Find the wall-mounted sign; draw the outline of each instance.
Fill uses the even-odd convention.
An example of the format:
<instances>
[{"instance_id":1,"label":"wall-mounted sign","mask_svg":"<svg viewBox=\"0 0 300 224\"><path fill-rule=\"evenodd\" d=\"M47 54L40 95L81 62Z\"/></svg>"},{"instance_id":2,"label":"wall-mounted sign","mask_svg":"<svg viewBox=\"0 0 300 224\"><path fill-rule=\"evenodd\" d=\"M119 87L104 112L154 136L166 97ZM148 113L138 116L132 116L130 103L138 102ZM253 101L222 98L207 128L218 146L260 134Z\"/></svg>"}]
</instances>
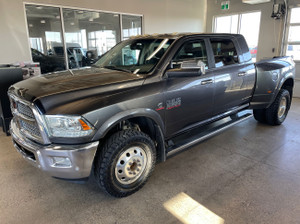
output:
<instances>
[{"instance_id":1,"label":"wall-mounted sign","mask_svg":"<svg viewBox=\"0 0 300 224\"><path fill-rule=\"evenodd\" d=\"M222 1L221 4L221 9L224 10L229 10L230 5L230 1Z\"/></svg>"}]
</instances>

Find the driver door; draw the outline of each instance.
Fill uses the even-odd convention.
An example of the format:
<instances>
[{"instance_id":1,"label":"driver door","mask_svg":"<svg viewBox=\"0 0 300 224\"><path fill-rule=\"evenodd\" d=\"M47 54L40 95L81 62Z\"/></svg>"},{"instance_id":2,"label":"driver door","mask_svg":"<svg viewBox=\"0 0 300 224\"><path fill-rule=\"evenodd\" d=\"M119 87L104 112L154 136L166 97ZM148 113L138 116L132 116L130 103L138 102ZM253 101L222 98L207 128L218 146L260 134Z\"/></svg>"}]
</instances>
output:
<instances>
[{"instance_id":1,"label":"driver door","mask_svg":"<svg viewBox=\"0 0 300 224\"><path fill-rule=\"evenodd\" d=\"M165 107L166 109L165 115L166 127L166 131L167 139L194 126L200 122L211 117L213 112L214 78L214 74L209 70L210 66L207 53L206 39L196 39L183 43L171 61L174 68L182 69L184 68L180 68L183 61L190 61L201 60L205 65L205 73L198 76L189 76L189 75L177 77L169 77L166 81L166 91L165 95L166 103ZM190 68L188 71L194 70L199 72L199 68Z\"/></svg>"}]
</instances>

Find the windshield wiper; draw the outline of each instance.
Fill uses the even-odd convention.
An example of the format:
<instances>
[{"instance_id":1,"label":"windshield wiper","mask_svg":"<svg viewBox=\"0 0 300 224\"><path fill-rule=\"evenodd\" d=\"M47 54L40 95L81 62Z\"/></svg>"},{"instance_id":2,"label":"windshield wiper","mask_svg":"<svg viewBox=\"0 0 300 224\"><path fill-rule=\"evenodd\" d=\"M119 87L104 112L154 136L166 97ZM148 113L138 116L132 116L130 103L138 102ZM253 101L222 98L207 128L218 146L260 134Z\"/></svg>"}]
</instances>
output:
<instances>
[{"instance_id":1,"label":"windshield wiper","mask_svg":"<svg viewBox=\"0 0 300 224\"><path fill-rule=\"evenodd\" d=\"M132 73L132 71L130 70L119 68L113 65L109 65L111 66L104 66L100 68L103 68L115 70L122 71L130 73Z\"/></svg>"}]
</instances>

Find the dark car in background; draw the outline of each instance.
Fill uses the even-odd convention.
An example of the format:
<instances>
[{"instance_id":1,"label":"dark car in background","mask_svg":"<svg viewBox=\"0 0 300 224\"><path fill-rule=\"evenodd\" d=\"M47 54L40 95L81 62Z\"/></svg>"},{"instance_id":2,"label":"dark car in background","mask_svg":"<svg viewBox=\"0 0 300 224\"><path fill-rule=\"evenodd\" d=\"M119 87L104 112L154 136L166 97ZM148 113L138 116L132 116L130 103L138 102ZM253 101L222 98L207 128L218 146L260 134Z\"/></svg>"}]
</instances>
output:
<instances>
[{"instance_id":1,"label":"dark car in background","mask_svg":"<svg viewBox=\"0 0 300 224\"><path fill-rule=\"evenodd\" d=\"M57 71L61 71L66 69L64 57L52 56L50 56L46 55L35 49L31 48L33 62L39 62L40 64L41 69L41 73L47 73Z\"/></svg>"}]
</instances>

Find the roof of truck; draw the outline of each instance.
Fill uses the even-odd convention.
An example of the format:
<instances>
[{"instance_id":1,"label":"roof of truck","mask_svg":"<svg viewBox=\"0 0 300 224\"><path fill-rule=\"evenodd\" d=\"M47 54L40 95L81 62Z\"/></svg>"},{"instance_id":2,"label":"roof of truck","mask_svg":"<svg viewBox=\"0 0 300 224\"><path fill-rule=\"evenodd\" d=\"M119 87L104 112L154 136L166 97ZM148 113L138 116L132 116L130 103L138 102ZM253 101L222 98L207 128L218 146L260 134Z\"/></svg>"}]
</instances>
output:
<instances>
[{"instance_id":1,"label":"roof of truck","mask_svg":"<svg viewBox=\"0 0 300 224\"><path fill-rule=\"evenodd\" d=\"M148 34L133 36L129 39L144 38L161 38L166 39L164 38L173 39L177 39L181 37L188 36L193 36L197 35L202 36L212 36L216 37L221 36L242 36L239 34L221 33L167 33L165 34Z\"/></svg>"}]
</instances>

